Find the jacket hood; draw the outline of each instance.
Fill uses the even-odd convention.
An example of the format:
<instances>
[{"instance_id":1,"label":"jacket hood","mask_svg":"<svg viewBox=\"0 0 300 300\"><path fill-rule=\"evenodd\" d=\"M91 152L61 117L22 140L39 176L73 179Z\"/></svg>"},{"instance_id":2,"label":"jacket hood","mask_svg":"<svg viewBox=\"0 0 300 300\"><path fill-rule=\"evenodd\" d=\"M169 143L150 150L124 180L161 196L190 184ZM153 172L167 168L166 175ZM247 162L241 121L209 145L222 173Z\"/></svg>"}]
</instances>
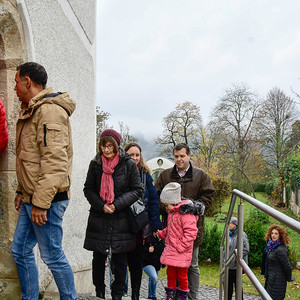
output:
<instances>
[{"instance_id":1,"label":"jacket hood","mask_svg":"<svg viewBox=\"0 0 300 300\"><path fill-rule=\"evenodd\" d=\"M122 147L119 147L119 153L120 153L119 157L119 161L126 160L132 159L131 158L131 156L126 152L125 151ZM101 155L99 151L94 158L93 160L97 162L98 164L102 165Z\"/></svg>"},{"instance_id":2,"label":"jacket hood","mask_svg":"<svg viewBox=\"0 0 300 300\"><path fill-rule=\"evenodd\" d=\"M67 112L68 116L71 116L74 111L76 107L76 103L72 100L67 92L61 93L53 94L53 89L50 87L43 90L37 95L30 100L27 107L23 109L20 113L20 119L24 119L29 118L36 109L45 103L50 104L55 104L60 106ZM53 96L48 97L51 94L55 95L52 97Z\"/></svg>"},{"instance_id":3,"label":"jacket hood","mask_svg":"<svg viewBox=\"0 0 300 300\"><path fill-rule=\"evenodd\" d=\"M182 214L191 214L196 216L200 216L204 215L205 207L201 202L195 202L191 200L183 200L181 205L179 207L179 213Z\"/></svg>"}]
</instances>

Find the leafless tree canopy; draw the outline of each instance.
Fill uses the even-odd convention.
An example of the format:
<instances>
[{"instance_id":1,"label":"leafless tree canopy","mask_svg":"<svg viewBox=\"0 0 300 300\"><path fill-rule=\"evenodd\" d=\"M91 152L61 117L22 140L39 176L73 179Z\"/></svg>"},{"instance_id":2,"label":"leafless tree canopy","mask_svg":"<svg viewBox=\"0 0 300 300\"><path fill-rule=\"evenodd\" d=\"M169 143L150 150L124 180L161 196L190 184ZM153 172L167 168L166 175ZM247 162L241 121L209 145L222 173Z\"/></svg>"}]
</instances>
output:
<instances>
[{"instance_id":1,"label":"leafless tree canopy","mask_svg":"<svg viewBox=\"0 0 300 300\"><path fill-rule=\"evenodd\" d=\"M292 133L292 126L296 119L297 115L297 108L295 102L282 91L278 88L274 87L268 94L265 101L263 103L259 112L258 131L259 131L261 140L265 149L264 153L269 164L274 167L275 167L277 172L288 151L287 143Z\"/></svg>"},{"instance_id":2,"label":"leafless tree canopy","mask_svg":"<svg viewBox=\"0 0 300 300\"><path fill-rule=\"evenodd\" d=\"M220 99L219 104L215 107L212 118L215 127L217 127L220 132L223 132L225 151L231 156L233 160L240 169L243 170L249 156L250 146L250 142L252 138L253 131L252 130L254 123L257 117L257 113L259 106L259 102L257 99L257 95L253 92L244 84L233 84L232 87L225 90L225 95Z\"/></svg>"},{"instance_id":3,"label":"leafless tree canopy","mask_svg":"<svg viewBox=\"0 0 300 300\"><path fill-rule=\"evenodd\" d=\"M173 147L178 143L182 142L190 145L192 153L200 137L200 133L202 129L202 119L200 115L200 107L188 101L177 105L174 111L170 112L162 121L163 129L162 135L157 138L155 142L161 146L161 153L167 155L171 156Z\"/></svg>"}]
</instances>

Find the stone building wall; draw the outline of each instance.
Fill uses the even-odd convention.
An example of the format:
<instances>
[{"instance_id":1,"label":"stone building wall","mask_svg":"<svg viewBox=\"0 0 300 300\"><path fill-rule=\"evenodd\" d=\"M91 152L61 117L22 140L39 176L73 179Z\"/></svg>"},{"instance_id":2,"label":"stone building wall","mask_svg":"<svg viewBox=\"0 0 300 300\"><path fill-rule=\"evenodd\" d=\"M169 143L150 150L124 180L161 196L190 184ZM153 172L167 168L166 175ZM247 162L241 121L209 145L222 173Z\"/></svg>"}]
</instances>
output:
<instances>
[{"instance_id":1,"label":"stone building wall","mask_svg":"<svg viewBox=\"0 0 300 300\"><path fill-rule=\"evenodd\" d=\"M300 217L300 190L299 188L295 188L297 189L291 191L290 202L290 207L294 214Z\"/></svg>"},{"instance_id":2,"label":"stone building wall","mask_svg":"<svg viewBox=\"0 0 300 300\"><path fill-rule=\"evenodd\" d=\"M46 69L49 77L48 86L52 86L55 91L68 91L70 95L77 103L76 109L71 118L73 133L73 139L74 155L71 194L71 201L64 218L64 238L63 247L74 271L76 282L76 287L79 292L90 291L92 287L90 274L91 264L91 254L82 248L89 206L84 197L82 190L89 162L95 154L95 44L95 0L0 0L0 96L6 109L9 134L9 144L7 149L0 157L0 299L15 299L20 298L20 289L17 271L10 252L10 247L18 215L14 208L15 189L17 184L15 173L15 126L18 116L19 102L14 91L14 79L16 66L27 61L35 61L43 65ZM56 291L51 273L39 258L38 265L40 277L40 288L49 292ZM34 249L38 257L38 248Z\"/></svg>"}]
</instances>

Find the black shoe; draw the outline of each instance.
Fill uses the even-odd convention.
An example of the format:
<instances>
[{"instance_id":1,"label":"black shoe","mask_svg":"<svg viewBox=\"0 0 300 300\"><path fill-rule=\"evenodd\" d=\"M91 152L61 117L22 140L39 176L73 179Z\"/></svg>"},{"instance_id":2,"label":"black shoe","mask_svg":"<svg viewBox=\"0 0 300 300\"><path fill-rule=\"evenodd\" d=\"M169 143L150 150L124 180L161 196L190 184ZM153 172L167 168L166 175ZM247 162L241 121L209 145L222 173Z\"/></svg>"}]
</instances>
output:
<instances>
[{"instance_id":1,"label":"black shoe","mask_svg":"<svg viewBox=\"0 0 300 300\"><path fill-rule=\"evenodd\" d=\"M96 297L103 299L105 299L105 292L97 292L96 295Z\"/></svg>"},{"instance_id":2,"label":"black shoe","mask_svg":"<svg viewBox=\"0 0 300 300\"><path fill-rule=\"evenodd\" d=\"M132 300L139 300L139 293L133 293L131 297Z\"/></svg>"}]
</instances>

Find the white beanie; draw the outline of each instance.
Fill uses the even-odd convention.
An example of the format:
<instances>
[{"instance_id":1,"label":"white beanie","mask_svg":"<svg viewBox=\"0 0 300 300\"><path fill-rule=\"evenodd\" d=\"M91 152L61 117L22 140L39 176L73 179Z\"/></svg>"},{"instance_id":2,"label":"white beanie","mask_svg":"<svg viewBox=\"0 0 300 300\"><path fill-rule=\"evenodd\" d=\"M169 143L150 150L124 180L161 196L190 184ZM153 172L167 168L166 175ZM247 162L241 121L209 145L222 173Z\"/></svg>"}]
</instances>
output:
<instances>
[{"instance_id":1,"label":"white beanie","mask_svg":"<svg viewBox=\"0 0 300 300\"><path fill-rule=\"evenodd\" d=\"M232 217L230 220L230 223L235 224L237 227L238 225L238 219L236 217Z\"/></svg>"},{"instance_id":2,"label":"white beanie","mask_svg":"<svg viewBox=\"0 0 300 300\"><path fill-rule=\"evenodd\" d=\"M161 193L160 198L161 202L167 204L176 204L180 202L181 202L181 186L180 184L175 182L170 182L172 183L168 183L163 189Z\"/></svg>"}]
</instances>

